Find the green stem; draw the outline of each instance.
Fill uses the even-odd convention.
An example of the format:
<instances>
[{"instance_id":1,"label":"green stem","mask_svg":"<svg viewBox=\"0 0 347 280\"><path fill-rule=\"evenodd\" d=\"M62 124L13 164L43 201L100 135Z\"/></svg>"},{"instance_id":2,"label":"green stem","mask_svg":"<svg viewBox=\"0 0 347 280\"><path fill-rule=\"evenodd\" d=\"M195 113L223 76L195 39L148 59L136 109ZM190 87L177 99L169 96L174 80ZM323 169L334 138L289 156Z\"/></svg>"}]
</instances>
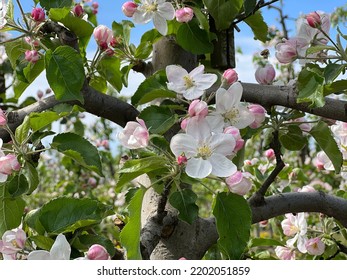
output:
<instances>
[{"instance_id":1,"label":"green stem","mask_svg":"<svg viewBox=\"0 0 347 280\"><path fill-rule=\"evenodd\" d=\"M21 4L19 0L16 0L17 3L21 13L23 17L23 19L28 30L30 30L30 27L25 15L24 11Z\"/></svg>"}]
</instances>

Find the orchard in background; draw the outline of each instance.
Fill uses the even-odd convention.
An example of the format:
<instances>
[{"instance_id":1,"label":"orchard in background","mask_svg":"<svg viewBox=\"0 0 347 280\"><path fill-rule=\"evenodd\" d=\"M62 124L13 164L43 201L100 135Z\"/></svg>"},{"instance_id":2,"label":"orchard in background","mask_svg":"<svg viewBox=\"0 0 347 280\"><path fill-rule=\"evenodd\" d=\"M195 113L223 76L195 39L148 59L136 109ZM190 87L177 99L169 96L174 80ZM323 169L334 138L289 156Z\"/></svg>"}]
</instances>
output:
<instances>
[{"instance_id":1,"label":"orchard in background","mask_svg":"<svg viewBox=\"0 0 347 280\"><path fill-rule=\"evenodd\" d=\"M99 25L97 20L99 3L90 1L33 0L31 10L26 11L19 0L0 0L0 138L0 256L4 259L85 259L92 260L127 259L347 259L347 196L346 192L347 122L345 94L347 82L344 77L347 59L345 48L347 37L337 25L346 19L346 7L340 7L332 14L315 10L296 19L296 35L289 37L282 1L229 0L219 1L202 0L180 1L150 0L124 1L118 6L129 20L114 21L111 26ZM234 31L244 21L265 48L254 56L256 84L241 82L234 68L238 54L234 45ZM50 89L38 89L37 94L19 102L21 96L44 70ZM130 97L122 97L119 92L131 82L132 71L142 73L145 79ZM281 29L268 25L261 14L266 7L279 11ZM138 45L131 43L131 29L153 22L154 28L144 33ZM87 46L94 41L98 47L92 59L87 56ZM84 121L89 114L97 116L97 121ZM333 27L337 34L334 38L329 35Z\"/></svg>"}]
</instances>

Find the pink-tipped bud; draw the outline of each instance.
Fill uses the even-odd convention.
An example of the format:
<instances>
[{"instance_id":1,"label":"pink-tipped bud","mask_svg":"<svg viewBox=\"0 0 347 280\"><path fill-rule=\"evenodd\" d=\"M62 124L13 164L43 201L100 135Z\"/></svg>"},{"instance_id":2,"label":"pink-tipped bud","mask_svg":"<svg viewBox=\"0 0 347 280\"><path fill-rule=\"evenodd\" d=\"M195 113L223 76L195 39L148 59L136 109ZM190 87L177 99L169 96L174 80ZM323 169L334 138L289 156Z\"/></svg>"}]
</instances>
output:
<instances>
[{"instance_id":1,"label":"pink-tipped bud","mask_svg":"<svg viewBox=\"0 0 347 280\"><path fill-rule=\"evenodd\" d=\"M264 67L258 67L258 68L255 73L255 77L258 83L264 85L271 85L276 75L276 73L274 67L270 64L266 64L266 66Z\"/></svg>"},{"instance_id":2,"label":"pink-tipped bud","mask_svg":"<svg viewBox=\"0 0 347 280\"><path fill-rule=\"evenodd\" d=\"M8 155L1 157L0 158L0 173L3 174L8 175L12 174L13 171L19 171L21 168L21 166L17 159L17 157L13 154L8 154Z\"/></svg>"},{"instance_id":3,"label":"pink-tipped bud","mask_svg":"<svg viewBox=\"0 0 347 280\"><path fill-rule=\"evenodd\" d=\"M113 37L113 31L106 26L102 25L98 25L94 30L93 34L96 41L99 46L102 50L106 50L108 47L108 45L111 41Z\"/></svg>"},{"instance_id":4,"label":"pink-tipped bud","mask_svg":"<svg viewBox=\"0 0 347 280\"><path fill-rule=\"evenodd\" d=\"M176 10L175 15L177 21L182 23L186 23L192 20L194 13L192 9L188 7L184 7L186 8L183 8Z\"/></svg>"},{"instance_id":5,"label":"pink-tipped bud","mask_svg":"<svg viewBox=\"0 0 347 280\"><path fill-rule=\"evenodd\" d=\"M38 98L38 99L42 99L42 98L44 94L42 90L38 90L36 94Z\"/></svg>"},{"instance_id":6,"label":"pink-tipped bud","mask_svg":"<svg viewBox=\"0 0 347 280\"><path fill-rule=\"evenodd\" d=\"M266 116L265 117L266 112L265 108L264 108L260 105L256 104L252 104L248 106L249 111L252 113L255 119L253 123L248 126L254 129L259 128L265 120Z\"/></svg>"},{"instance_id":7,"label":"pink-tipped bud","mask_svg":"<svg viewBox=\"0 0 347 280\"><path fill-rule=\"evenodd\" d=\"M82 6L79 4L77 4L77 6L76 4L72 10L73 14L78 17L80 17L84 14L84 10Z\"/></svg>"},{"instance_id":8,"label":"pink-tipped bud","mask_svg":"<svg viewBox=\"0 0 347 280\"><path fill-rule=\"evenodd\" d=\"M93 244L89 249L87 253L87 259L92 260L109 260L110 258L110 256L107 251L103 246L98 244Z\"/></svg>"},{"instance_id":9,"label":"pink-tipped bud","mask_svg":"<svg viewBox=\"0 0 347 280\"><path fill-rule=\"evenodd\" d=\"M29 50L25 51L25 60L34 64L35 63L40 59L40 56L37 50Z\"/></svg>"},{"instance_id":10,"label":"pink-tipped bud","mask_svg":"<svg viewBox=\"0 0 347 280\"><path fill-rule=\"evenodd\" d=\"M231 177L226 178L226 184L227 184L230 191L230 192L235 193L242 196L246 194L250 191L252 187L252 183L250 179L248 178L251 176L250 173L244 172L243 174L241 171L237 171L237 172L230 176Z\"/></svg>"},{"instance_id":11,"label":"pink-tipped bud","mask_svg":"<svg viewBox=\"0 0 347 280\"><path fill-rule=\"evenodd\" d=\"M184 155L180 155L179 157L178 155L177 162L180 166L181 165L187 163L187 159Z\"/></svg>"},{"instance_id":12,"label":"pink-tipped bud","mask_svg":"<svg viewBox=\"0 0 347 280\"><path fill-rule=\"evenodd\" d=\"M31 11L31 16L34 21L39 22L43 22L45 19L45 14L44 9L36 7L38 8L33 8L32 13Z\"/></svg>"},{"instance_id":13,"label":"pink-tipped bud","mask_svg":"<svg viewBox=\"0 0 347 280\"><path fill-rule=\"evenodd\" d=\"M190 117L196 117L203 118L207 116L208 112L208 106L206 102L205 101L197 100L193 100L188 109L188 113Z\"/></svg>"},{"instance_id":14,"label":"pink-tipped bud","mask_svg":"<svg viewBox=\"0 0 347 280\"><path fill-rule=\"evenodd\" d=\"M275 153L273 149L269 149L267 150L266 150L264 154L265 154L265 156L269 159L267 160L271 160L275 158Z\"/></svg>"},{"instance_id":15,"label":"pink-tipped bud","mask_svg":"<svg viewBox=\"0 0 347 280\"><path fill-rule=\"evenodd\" d=\"M238 81L238 76L237 72L233 69L228 69L226 70L225 70L222 76L223 79L230 85Z\"/></svg>"},{"instance_id":16,"label":"pink-tipped bud","mask_svg":"<svg viewBox=\"0 0 347 280\"><path fill-rule=\"evenodd\" d=\"M306 14L306 19L309 26L313 28L317 28L321 26L322 24L321 16L316 12L312 12L307 15Z\"/></svg>"},{"instance_id":17,"label":"pink-tipped bud","mask_svg":"<svg viewBox=\"0 0 347 280\"><path fill-rule=\"evenodd\" d=\"M0 126L3 126L7 124L7 118L5 113L1 108L0 111Z\"/></svg>"},{"instance_id":18,"label":"pink-tipped bud","mask_svg":"<svg viewBox=\"0 0 347 280\"><path fill-rule=\"evenodd\" d=\"M108 57L109 55L110 57L114 55L115 54L114 50L110 49L112 48L107 48L105 51Z\"/></svg>"},{"instance_id":19,"label":"pink-tipped bud","mask_svg":"<svg viewBox=\"0 0 347 280\"><path fill-rule=\"evenodd\" d=\"M40 44L38 40L33 39L29 36L25 37L24 39L26 42L27 43L31 46L34 47L38 47Z\"/></svg>"},{"instance_id":20,"label":"pink-tipped bud","mask_svg":"<svg viewBox=\"0 0 347 280\"><path fill-rule=\"evenodd\" d=\"M119 40L118 42L117 38L114 38L114 36L110 42L110 46L114 48L119 44Z\"/></svg>"},{"instance_id":21,"label":"pink-tipped bud","mask_svg":"<svg viewBox=\"0 0 347 280\"><path fill-rule=\"evenodd\" d=\"M241 137L239 129L235 128L237 127L229 126L224 129L224 133L227 134L231 134L234 138L236 142L236 144L233 151L234 152L236 153L237 152L241 149L242 149L244 145L244 141Z\"/></svg>"},{"instance_id":22,"label":"pink-tipped bud","mask_svg":"<svg viewBox=\"0 0 347 280\"><path fill-rule=\"evenodd\" d=\"M88 185L90 185L92 187L96 187L97 183L97 181L94 177L90 177L88 180Z\"/></svg>"},{"instance_id":23,"label":"pink-tipped bud","mask_svg":"<svg viewBox=\"0 0 347 280\"><path fill-rule=\"evenodd\" d=\"M181 129L185 131L187 127L188 121L189 123L189 118L186 118L182 120L181 125Z\"/></svg>"},{"instance_id":24,"label":"pink-tipped bud","mask_svg":"<svg viewBox=\"0 0 347 280\"><path fill-rule=\"evenodd\" d=\"M130 17L132 17L136 11L138 6L136 3L129 1L127 2L125 2L122 6L122 10L125 16Z\"/></svg>"},{"instance_id":25,"label":"pink-tipped bud","mask_svg":"<svg viewBox=\"0 0 347 280\"><path fill-rule=\"evenodd\" d=\"M94 2L93 1L92 6L94 9L98 9L99 7L99 6L98 2Z\"/></svg>"},{"instance_id":26,"label":"pink-tipped bud","mask_svg":"<svg viewBox=\"0 0 347 280\"><path fill-rule=\"evenodd\" d=\"M266 227L268 224L268 220L264 220L259 222L260 227Z\"/></svg>"}]
</instances>

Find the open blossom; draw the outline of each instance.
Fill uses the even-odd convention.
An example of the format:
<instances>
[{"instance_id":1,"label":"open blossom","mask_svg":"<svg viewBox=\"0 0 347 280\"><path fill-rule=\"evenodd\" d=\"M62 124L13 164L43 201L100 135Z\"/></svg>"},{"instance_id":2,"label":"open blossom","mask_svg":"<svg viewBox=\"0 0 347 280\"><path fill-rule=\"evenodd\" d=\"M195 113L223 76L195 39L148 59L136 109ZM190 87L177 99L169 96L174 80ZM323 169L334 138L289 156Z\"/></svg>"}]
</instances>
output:
<instances>
[{"instance_id":1,"label":"open blossom","mask_svg":"<svg viewBox=\"0 0 347 280\"><path fill-rule=\"evenodd\" d=\"M29 260L68 260L70 259L71 249L70 245L67 240L65 236L63 234L59 234L56 238L56 239L49 252L45 250L37 250L30 252L27 258Z\"/></svg>"},{"instance_id":2,"label":"open blossom","mask_svg":"<svg viewBox=\"0 0 347 280\"><path fill-rule=\"evenodd\" d=\"M107 49L113 37L113 31L109 28L108 27L103 25L99 25L94 29L93 34L96 41L100 48L103 50Z\"/></svg>"},{"instance_id":3,"label":"open blossom","mask_svg":"<svg viewBox=\"0 0 347 280\"><path fill-rule=\"evenodd\" d=\"M141 24L145 24L152 20L155 28L163 35L166 35L168 29L166 20L173 20L175 16L175 10L173 6L170 2L166 2L166 0L141 0L140 4L135 11L132 18L135 23Z\"/></svg>"},{"instance_id":4,"label":"open blossom","mask_svg":"<svg viewBox=\"0 0 347 280\"><path fill-rule=\"evenodd\" d=\"M230 86L228 90L221 88L218 89L216 93L216 111L207 116L207 120L208 120L212 128L216 131L223 131L223 129L229 126L233 126L239 129L245 128L249 125L255 121L254 116L247 108L247 107L241 104L241 100L243 89L241 83L237 82Z\"/></svg>"},{"instance_id":5,"label":"open blossom","mask_svg":"<svg viewBox=\"0 0 347 280\"><path fill-rule=\"evenodd\" d=\"M235 193L242 196L246 195L251 189L252 187L252 183L250 179L250 173L238 171L232 175L227 178L226 179L226 184L227 184L230 191L230 192Z\"/></svg>"},{"instance_id":6,"label":"open blossom","mask_svg":"<svg viewBox=\"0 0 347 280\"><path fill-rule=\"evenodd\" d=\"M26 236L25 232L21 229L17 228L19 229L14 230L10 230L5 232L2 237L2 240L0 240L0 252L3 256L5 260L12 260L16 259L16 254L24 248L26 240Z\"/></svg>"},{"instance_id":7,"label":"open blossom","mask_svg":"<svg viewBox=\"0 0 347 280\"><path fill-rule=\"evenodd\" d=\"M5 0L0 0L0 29L1 29L5 26L7 22L6 17L7 9L7 5Z\"/></svg>"},{"instance_id":8,"label":"open blossom","mask_svg":"<svg viewBox=\"0 0 347 280\"><path fill-rule=\"evenodd\" d=\"M176 92L183 95L187 100L192 100L198 98L203 95L204 91L212 86L217 80L217 75L213 74L204 74L204 65L200 65L194 69L189 73L181 66L174 65L170 65L166 67L166 74L169 81L167 85L168 89Z\"/></svg>"},{"instance_id":9,"label":"open blossom","mask_svg":"<svg viewBox=\"0 0 347 280\"><path fill-rule=\"evenodd\" d=\"M258 67L255 73L255 77L258 83L264 85L271 85L276 75L276 73L274 68L271 64L267 64L263 67Z\"/></svg>"},{"instance_id":10,"label":"open blossom","mask_svg":"<svg viewBox=\"0 0 347 280\"><path fill-rule=\"evenodd\" d=\"M276 256L280 259L283 260L295 260L295 252L293 248L285 247L281 246L277 246L275 249Z\"/></svg>"},{"instance_id":11,"label":"open blossom","mask_svg":"<svg viewBox=\"0 0 347 280\"><path fill-rule=\"evenodd\" d=\"M307 231L307 224L304 213L298 213L295 215L291 214L293 213L289 213L285 215L286 219L285 219L281 222L282 230L283 228L283 233L287 236L295 236L291 239L287 240L287 245L290 247L294 247L295 242L297 242L297 247L300 252L305 253L307 252L305 245L307 239L306 235Z\"/></svg>"},{"instance_id":12,"label":"open blossom","mask_svg":"<svg viewBox=\"0 0 347 280\"><path fill-rule=\"evenodd\" d=\"M335 170L333 164L329 158L324 151L321 151L317 153L315 160L315 164L318 169L323 169L331 171Z\"/></svg>"},{"instance_id":13,"label":"open blossom","mask_svg":"<svg viewBox=\"0 0 347 280\"><path fill-rule=\"evenodd\" d=\"M122 145L127 148L132 149L144 148L148 146L149 140L149 133L144 121L141 119L137 118L137 122L131 121L128 122L124 128L123 131L118 134L118 138Z\"/></svg>"},{"instance_id":14,"label":"open blossom","mask_svg":"<svg viewBox=\"0 0 347 280\"><path fill-rule=\"evenodd\" d=\"M176 18L177 21L182 23L186 23L192 20L192 19L194 15L194 10L189 7L186 7L176 10L175 14Z\"/></svg>"},{"instance_id":15,"label":"open blossom","mask_svg":"<svg viewBox=\"0 0 347 280\"><path fill-rule=\"evenodd\" d=\"M211 174L220 177L227 177L236 172L236 165L226 157L232 155L235 144L235 141L232 135L220 133L212 133L208 123L205 119L192 118L188 123L186 133L177 134L171 139L170 146L171 150L176 157L177 158L183 154L187 159L185 170L187 175L193 178L205 178Z\"/></svg>"},{"instance_id":16,"label":"open blossom","mask_svg":"<svg viewBox=\"0 0 347 280\"><path fill-rule=\"evenodd\" d=\"M129 1L125 2L122 6L122 10L125 16L130 17L132 17L134 14L138 6L137 4L131 1Z\"/></svg>"},{"instance_id":17,"label":"open blossom","mask_svg":"<svg viewBox=\"0 0 347 280\"><path fill-rule=\"evenodd\" d=\"M86 256L86 259L91 260L109 260L110 258L110 256L106 249L101 245L97 244L93 244L89 249Z\"/></svg>"},{"instance_id":18,"label":"open blossom","mask_svg":"<svg viewBox=\"0 0 347 280\"><path fill-rule=\"evenodd\" d=\"M312 238L306 241L305 245L308 253L312 255L321 255L324 253L325 249L325 245L321 240L319 237L315 237L317 238Z\"/></svg>"}]
</instances>

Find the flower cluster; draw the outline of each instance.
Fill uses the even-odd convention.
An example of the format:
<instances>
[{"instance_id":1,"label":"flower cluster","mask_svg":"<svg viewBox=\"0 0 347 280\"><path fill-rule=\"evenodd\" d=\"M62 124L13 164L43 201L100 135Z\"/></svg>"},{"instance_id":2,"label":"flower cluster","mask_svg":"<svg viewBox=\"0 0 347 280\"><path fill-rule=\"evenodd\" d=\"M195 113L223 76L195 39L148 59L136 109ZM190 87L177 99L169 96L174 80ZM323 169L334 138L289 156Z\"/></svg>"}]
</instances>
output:
<instances>
[{"instance_id":1,"label":"flower cluster","mask_svg":"<svg viewBox=\"0 0 347 280\"><path fill-rule=\"evenodd\" d=\"M306 51L310 45L326 45L328 41L327 35L329 34L330 24L330 20L328 15L322 12L315 12L305 16L301 17L297 20L296 27L296 36L287 40L285 39L283 42L276 45L276 56L279 62L286 64L286 63L290 63L299 58L315 58L319 54L314 54L307 57Z\"/></svg>"},{"instance_id":2,"label":"flower cluster","mask_svg":"<svg viewBox=\"0 0 347 280\"><path fill-rule=\"evenodd\" d=\"M167 21L173 20L175 17L178 22L186 23L193 19L194 13L191 7L183 7L179 9L175 10L174 6L169 2L164 1L166 0L141 0L139 4L131 1L125 2L122 6L122 10L125 16L132 18L135 23L140 24L145 24L153 20L154 27L163 35L166 35L168 30Z\"/></svg>"}]
</instances>

